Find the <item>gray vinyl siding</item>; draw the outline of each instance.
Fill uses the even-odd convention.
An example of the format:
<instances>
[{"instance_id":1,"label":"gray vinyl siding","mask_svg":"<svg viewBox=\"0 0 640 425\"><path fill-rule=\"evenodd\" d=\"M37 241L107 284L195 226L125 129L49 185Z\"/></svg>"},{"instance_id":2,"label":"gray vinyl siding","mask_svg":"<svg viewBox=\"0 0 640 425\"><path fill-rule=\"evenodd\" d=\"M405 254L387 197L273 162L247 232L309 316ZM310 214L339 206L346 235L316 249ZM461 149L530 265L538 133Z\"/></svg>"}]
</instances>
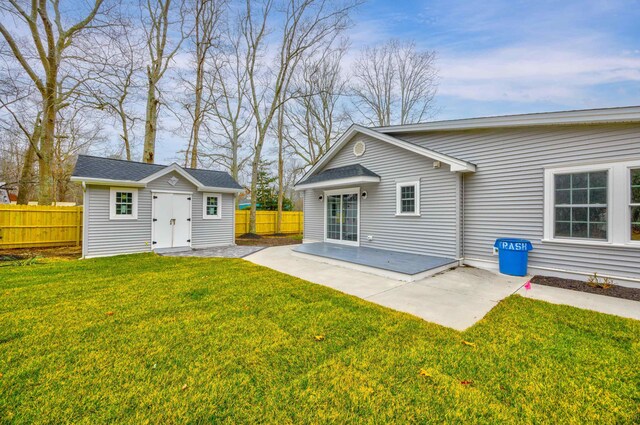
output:
<instances>
[{"instance_id":1,"label":"gray vinyl siding","mask_svg":"<svg viewBox=\"0 0 640 425\"><path fill-rule=\"evenodd\" d=\"M458 174L449 171L448 166L444 165L439 169L433 169L433 160L367 136L359 135L348 142L324 168L326 169L358 163L382 177L380 183L359 185L361 192L366 191L368 195L366 199L361 199L360 222L360 245L362 246L457 258L456 236L457 222L456 216ZM324 192L320 190L305 190L305 240L323 240L324 224L324 203L317 198ZM420 180L420 217L396 217L396 182L408 180ZM362 139L366 144L365 154L361 157L355 157L353 153L353 144ZM369 235L374 236L372 241L366 240Z\"/></svg>"},{"instance_id":2,"label":"gray vinyl siding","mask_svg":"<svg viewBox=\"0 0 640 425\"><path fill-rule=\"evenodd\" d=\"M235 199L234 195L230 194L222 194L222 203L221 218L215 220L203 219L203 193L199 192L194 193L192 203L193 210L192 221L192 248L200 248L233 244L235 240L234 229Z\"/></svg>"},{"instance_id":3,"label":"gray vinyl siding","mask_svg":"<svg viewBox=\"0 0 640 425\"><path fill-rule=\"evenodd\" d=\"M152 240L152 190L158 190L188 192L192 192L192 247L197 248L220 245L234 244L233 222L234 208L234 196L230 194L223 194L221 220L203 220L202 207L203 196L194 185L177 173L173 172L160 177L148 184L146 188L138 188L138 220L109 220L110 204L110 186L94 186L88 185L85 197L85 203L89 205L86 220L85 256L92 257L143 252L151 252ZM168 180L174 176L179 180L175 186L169 185Z\"/></svg>"},{"instance_id":4,"label":"gray vinyl siding","mask_svg":"<svg viewBox=\"0 0 640 425\"><path fill-rule=\"evenodd\" d=\"M324 194L322 190L309 189L304 191L304 203L303 207L304 211L304 225L303 229L305 242L319 241L323 241L324 223L324 202L318 198Z\"/></svg>"},{"instance_id":5,"label":"gray vinyl siding","mask_svg":"<svg viewBox=\"0 0 640 425\"><path fill-rule=\"evenodd\" d=\"M640 158L640 124L614 124L608 125L563 126L432 132L417 134L393 134L397 137L476 164L477 172L464 174L463 250L465 258L496 262L496 257L492 255L493 241L499 237L518 237L532 240L534 248L530 255L530 266L635 278L640 278L640 249L627 247L593 247L570 244L543 243L544 166L587 163L598 161Z\"/></svg>"}]
</instances>

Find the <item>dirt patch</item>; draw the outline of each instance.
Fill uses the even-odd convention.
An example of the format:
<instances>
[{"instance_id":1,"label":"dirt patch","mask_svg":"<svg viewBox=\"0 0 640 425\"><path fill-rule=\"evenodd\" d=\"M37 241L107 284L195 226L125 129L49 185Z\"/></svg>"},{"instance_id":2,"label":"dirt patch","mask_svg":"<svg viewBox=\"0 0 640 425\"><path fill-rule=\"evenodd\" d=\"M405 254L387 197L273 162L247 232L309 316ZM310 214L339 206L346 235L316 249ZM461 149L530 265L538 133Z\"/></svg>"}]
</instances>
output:
<instances>
[{"instance_id":1,"label":"dirt patch","mask_svg":"<svg viewBox=\"0 0 640 425\"><path fill-rule=\"evenodd\" d=\"M299 244L303 241L301 235L286 235L282 236L268 235L262 236L258 235L248 234L247 235L243 235L236 238L236 244L243 246L267 246L265 247ZM244 237L248 235L251 236Z\"/></svg>"},{"instance_id":2,"label":"dirt patch","mask_svg":"<svg viewBox=\"0 0 640 425\"><path fill-rule=\"evenodd\" d=\"M253 240L262 239L263 237L263 236L253 233L246 233L236 238L238 239L249 240Z\"/></svg>"},{"instance_id":3,"label":"dirt patch","mask_svg":"<svg viewBox=\"0 0 640 425\"><path fill-rule=\"evenodd\" d=\"M636 288L632 288L616 285L606 288L593 287L582 281L548 276L540 276L536 275L531 279L531 283L560 288L573 290L607 296L637 301L640 301L640 289Z\"/></svg>"},{"instance_id":4,"label":"dirt patch","mask_svg":"<svg viewBox=\"0 0 640 425\"><path fill-rule=\"evenodd\" d=\"M53 258L76 259L81 258L81 247L72 246L70 247L40 248L0 249L0 261L9 261L22 260L35 257Z\"/></svg>"}]
</instances>

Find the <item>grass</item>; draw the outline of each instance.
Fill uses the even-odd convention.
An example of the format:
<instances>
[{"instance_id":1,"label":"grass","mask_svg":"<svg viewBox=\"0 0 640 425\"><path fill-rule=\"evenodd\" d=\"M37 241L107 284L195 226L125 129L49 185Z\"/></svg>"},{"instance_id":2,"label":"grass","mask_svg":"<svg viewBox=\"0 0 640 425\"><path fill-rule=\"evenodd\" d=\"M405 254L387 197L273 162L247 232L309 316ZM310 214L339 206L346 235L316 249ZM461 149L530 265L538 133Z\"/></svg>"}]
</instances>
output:
<instances>
[{"instance_id":1,"label":"grass","mask_svg":"<svg viewBox=\"0 0 640 425\"><path fill-rule=\"evenodd\" d=\"M0 268L0 422L15 423L199 423L419 422L478 423L638 423L640 419L640 322L517 297L507 298L477 325L462 333L240 260L157 257L145 254L83 261L41 260L44 264Z\"/></svg>"}]
</instances>

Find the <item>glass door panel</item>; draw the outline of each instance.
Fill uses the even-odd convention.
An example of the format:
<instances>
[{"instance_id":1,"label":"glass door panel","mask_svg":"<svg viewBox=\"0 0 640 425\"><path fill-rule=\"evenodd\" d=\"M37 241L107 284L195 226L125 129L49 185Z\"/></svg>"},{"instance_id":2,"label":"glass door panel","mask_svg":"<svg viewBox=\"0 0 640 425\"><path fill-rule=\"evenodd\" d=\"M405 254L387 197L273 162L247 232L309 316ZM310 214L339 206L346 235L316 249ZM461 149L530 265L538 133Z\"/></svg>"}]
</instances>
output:
<instances>
[{"instance_id":1,"label":"glass door panel","mask_svg":"<svg viewBox=\"0 0 640 425\"><path fill-rule=\"evenodd\" d=\"M342 240L345 241L357 242L358 238L358 194L344 194L342 197Z\"/></svg>"},{"instance_id":2,"label":"glass door panel","mask_svg":"<svg viewBox=\"0 0 640 425\"><path fill-rule=\"evenodd\" d=\"M326 204L327 206L327 211L326 215L327 219L326 228L326 239L341 240L340 236L341 228L340 224L341 222L341 195L328 195Z\"/></svg>"},{"instance_id":3,"label":"glass door panel","mask_svg":"<svg viewBox=\"0 0 640 425\"><path fill-rule=\"evenodd\" d=\"M326 239L329 240L341 241L354 243L358 241L358 193L348 193L342 194L326 195Z\"/></svg>"}]
</instances>

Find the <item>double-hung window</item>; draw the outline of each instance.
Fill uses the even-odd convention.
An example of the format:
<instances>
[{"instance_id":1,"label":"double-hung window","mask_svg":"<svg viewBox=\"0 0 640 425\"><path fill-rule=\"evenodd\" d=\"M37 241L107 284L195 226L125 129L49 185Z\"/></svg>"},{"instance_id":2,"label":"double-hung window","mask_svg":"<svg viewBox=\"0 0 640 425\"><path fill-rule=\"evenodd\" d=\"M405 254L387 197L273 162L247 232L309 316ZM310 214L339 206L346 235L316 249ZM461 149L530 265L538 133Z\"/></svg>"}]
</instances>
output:
<instances>
[{"instance_id":1,"label":"double-hung window","mask_svg":"<svg viewBox=\"0 0 640 425\"><path fill-rule=\"evenodd\" d=\"M635 160L562 167L552 167L545 169L545 202L544 241L598 244L608 244L617 246L640 247L640 160Z\"/></svg>"},{"instance_id":2,"label":"double-hung window","mask_svg":"<svg viewBox=\"0 0 640 425\"><path fill-rule=\"evenodd\" d=\"M396 206L396 215L416 216L420 215L420 186L419 181L412 181L410 182L401 182L397 183L396 188L397 205Z\"/></svg>"},{"instance_id":3,"label":"double-hung window","mask_svg":"<svg viewBox=\"0 0 640 425\"><path fill-rule=\"evenodd\" d=\"M221 219L221 200L222 198L220 194L204 193L203 196L203 219Z\"/></svg>"},{"instance_id":4,"label":"double-hung window","mask_svg":"<svg viewBox=\"0 0 640 425\"><path fill-rule=\"evenodd\" d=\"M138 189L134 188L118 188L112 187L110 190L110 220L125 219L137 219L137 201Z\"/></svg>"},{"instance_id":5,"label":"double-hung window","mask_svg":"<svg viewBox=\"0 0 640 425\"><path fill-rule=\"evenodd\" d=\"M630 168L630 182L629 186L630 190L630 241L640 241L640 168Z\"/></svg>"},{"instance_id":6,"label":"double-hung window","mask_svg":"<svg viewBox=\"0 0 640 425\"><path fill-rule=\"evenodd\" d=\"M560 174L554 174L555 197L554 210L555 219L554 228L554 237L559 238L574 238L600 240L608 240L608 171L604 171L583 172Z\"/></svg>"}]
</instances>

